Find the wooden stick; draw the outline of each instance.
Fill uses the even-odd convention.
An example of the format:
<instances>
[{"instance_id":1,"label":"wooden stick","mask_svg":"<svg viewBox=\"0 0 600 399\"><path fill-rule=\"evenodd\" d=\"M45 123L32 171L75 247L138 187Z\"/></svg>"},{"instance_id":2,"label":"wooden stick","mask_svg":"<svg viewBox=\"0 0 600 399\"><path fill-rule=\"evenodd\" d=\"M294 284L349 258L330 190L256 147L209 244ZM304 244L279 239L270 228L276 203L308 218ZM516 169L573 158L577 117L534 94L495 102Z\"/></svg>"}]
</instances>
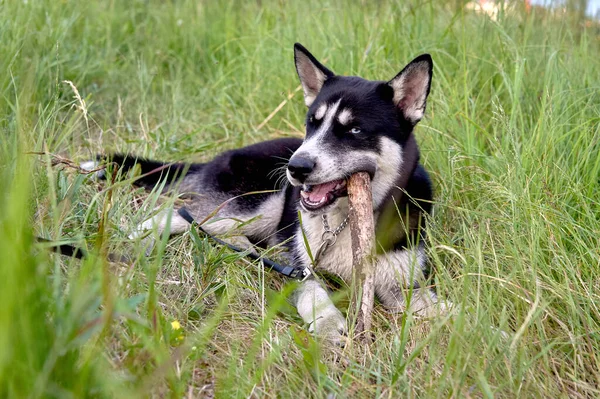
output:
<instances>
[{"instance_id":1,"label":"wooden stick","mask_svg":"<svg viewBox=\"0 0 600 399\"><path fill-rule=\"evenodd\" d=\"M365 172L360 172L352 175L348 182L348 191L350 208L349 215L349 223L352 243L353 269L352 306L355 306L356 322L355 332L362 342L367 343L371 341L371 324L374 299L374 283L375 265L372 258L375 241L371 184L369 174Z\"/></svg>"}]
</instances>

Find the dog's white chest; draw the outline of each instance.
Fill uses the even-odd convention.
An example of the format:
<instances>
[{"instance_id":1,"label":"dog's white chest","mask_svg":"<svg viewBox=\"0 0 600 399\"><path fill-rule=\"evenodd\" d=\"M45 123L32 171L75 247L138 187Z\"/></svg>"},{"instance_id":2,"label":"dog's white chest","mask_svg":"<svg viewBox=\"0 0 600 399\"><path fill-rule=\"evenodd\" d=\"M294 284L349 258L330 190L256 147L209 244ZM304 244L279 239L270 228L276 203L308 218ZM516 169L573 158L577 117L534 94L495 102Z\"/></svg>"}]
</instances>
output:
<instances>
[{"instance_id":1,"label":"dog's white chest","mask_svg":"<svg viewBox=\"0 0 600 399\"><path fill-rule=\"evenodd\" d=\"M334 243L323 249L317 261L317 269L326 271L337 275L346 280L350 280L352 277L352 252L350 232L347 226L337 237ZM313 247L320 248L323 244L323 240L319 239L316 243L311 243L311 248Z\"/></svg>"},{"instance_id":2,"label":"dog's white chest","mask_svg":"<svg viewBox=\"0 0 600 399\"><path fill-rule=\"evenodd\" d=\"M330 245L324 246L325 240L332 235L327 233L324 237L325 228L321 217L303 217L303 230L310 247L310 251L316 263L317 270L322 270L337 275L348 282L352 276L352 252L350 231L349 226L345 226L335 237L334 242ZM340 212L335 214L328 214L328 222L331 230L335 230L343 222L347 214ZM302 260L308 264L311 263L305 245L304 241L301 236L297 243L301 246Z\"/></svg>"}]
</instances>

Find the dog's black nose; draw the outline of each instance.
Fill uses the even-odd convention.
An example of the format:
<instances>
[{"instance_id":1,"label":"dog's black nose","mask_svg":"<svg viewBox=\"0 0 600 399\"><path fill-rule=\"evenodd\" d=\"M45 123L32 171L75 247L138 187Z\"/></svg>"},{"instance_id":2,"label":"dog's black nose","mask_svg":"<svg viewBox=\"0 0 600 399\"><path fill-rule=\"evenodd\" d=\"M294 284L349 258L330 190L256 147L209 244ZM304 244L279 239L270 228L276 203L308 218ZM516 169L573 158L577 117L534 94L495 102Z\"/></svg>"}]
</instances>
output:
<instances>
[{"instance_id":1,"label":"dog's black nose","mask_svg":"<svg viewBox=\"0 0 600 399\"><path fill-rule=\"evenodd\" d=\"M292 177L304 183L304 181L313 170L315 166L315 162L311 159L305 157L299 156L293 156L290 160L288 165L288 169Z\"/></svg>"}]
</instances>

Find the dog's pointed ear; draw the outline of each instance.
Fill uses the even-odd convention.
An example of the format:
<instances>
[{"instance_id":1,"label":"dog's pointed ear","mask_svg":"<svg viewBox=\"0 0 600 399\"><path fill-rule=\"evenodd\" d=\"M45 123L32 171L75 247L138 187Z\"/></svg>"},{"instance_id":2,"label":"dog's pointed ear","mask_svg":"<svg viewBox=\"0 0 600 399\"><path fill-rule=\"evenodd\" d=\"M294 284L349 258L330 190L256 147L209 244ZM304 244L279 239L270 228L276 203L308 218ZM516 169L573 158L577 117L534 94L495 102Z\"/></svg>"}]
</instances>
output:
<instances>
[{"instance_id":1,"label":"dog's pointed ear","mask_svg":"<svg viewBox=\"0 0 600 399\"><path fill-rule=\"evenodd\" d=\"M309 107L314 101L327 79L334 76L334 74L320 63L309 51L297 42L294 46L294 55L296 68L304 93L304 97L306 106Z\"/></svg>"},{"instance_id":2,"label":"dog's pointed ear","mask_svg":"<svg viewBox=\"0 0 600 399\"><path fill-rule=\"evenodd\" d=\"M409 122L414 125L420 121L424 114L426 106L426 101L430 90L433 68L432 57L428 54L423 54L412 61L397 75L387 83L393 90L393 101L396 106L402 113L405 119Z\"/></svg>"}]
</instances>

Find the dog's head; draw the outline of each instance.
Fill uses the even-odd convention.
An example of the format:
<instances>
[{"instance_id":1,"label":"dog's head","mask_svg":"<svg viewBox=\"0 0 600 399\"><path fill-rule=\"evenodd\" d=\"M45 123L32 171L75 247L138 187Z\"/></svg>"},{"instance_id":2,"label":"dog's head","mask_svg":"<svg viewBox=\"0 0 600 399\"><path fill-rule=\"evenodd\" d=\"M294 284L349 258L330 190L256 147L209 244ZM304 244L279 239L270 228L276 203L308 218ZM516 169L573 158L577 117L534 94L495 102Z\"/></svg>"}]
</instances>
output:
<instances>
[{"instance_id":1,"label":"dog's head","mask_svg":"<svg viewBox=\"0 0 600 399\"><path fill-rule=\"evenodd\" d=\"M321 212L334 205L338 199L347 195L346 180L351 174L361 171L369 172L372 179L374 206L378 205L402 171L404 145L411 135L413 128L423 117L430 88L433 66L431 58L428 54L421 55L411 62L390 81L371 81L351 76L338 76L324 66L300 44L295 44L295 65L301 82L308 111L306 121L306 136L303 143L290 159L287 171L288 180L295 186L302 186L301 203L304 209L311 212Z\"/></svg>"}]
</instances>

